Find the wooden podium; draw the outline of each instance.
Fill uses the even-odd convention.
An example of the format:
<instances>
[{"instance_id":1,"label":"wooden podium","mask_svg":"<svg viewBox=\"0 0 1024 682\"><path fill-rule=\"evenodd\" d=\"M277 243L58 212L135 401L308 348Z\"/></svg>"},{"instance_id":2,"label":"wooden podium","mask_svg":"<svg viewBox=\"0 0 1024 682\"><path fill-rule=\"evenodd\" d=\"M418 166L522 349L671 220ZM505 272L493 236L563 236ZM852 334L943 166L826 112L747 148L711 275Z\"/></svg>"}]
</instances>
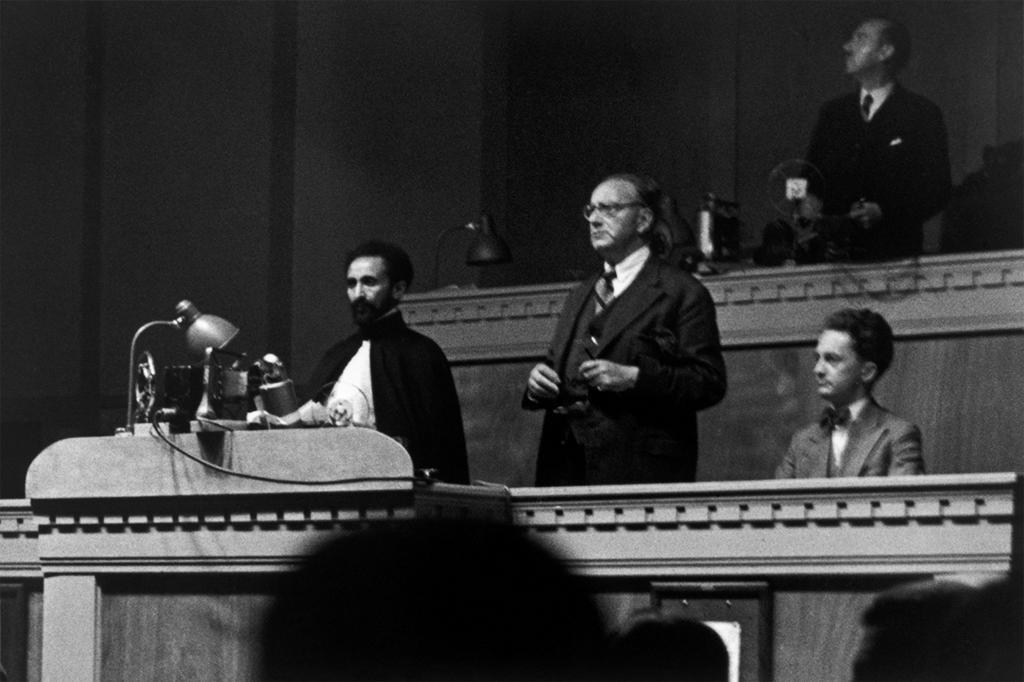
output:
<instances>
[{"instance_id":1,"label":"wooden podium","mask_svg":"<svg viewBox=\"0 0 1024 682\"><path fill-rule=\"evenodd\" d=\"M272 589L271 573L294 568L311 548L339 533L415 517L419 503L431 514L506 519L507 509L504 489L476 489L452 495L453 486L431 484L419 493L409 453L397 442L373 430L351 428L267 431L206 432L172 435L165 442L153 434L64 440L46 449L32 463L25 483L38 533L38 555L43 581L41 676L43 680L168 679L192 668L197 679L252 679L255 673L258 626Z\"/></svg>"},{"instance_id":2,"label":"wooden podium","mask_svg":"<svg viewBox=\"0 0 1024 682\"><path fill-rule=\"evenodd\" d=\"M258 632L278 573L294 568L314 546L340 533L417 517L485 518L512 523L565 559L596 597L610 627L637 608L656 604L729 625L736 633L739 679L847 680L859 636L859 614L879 590L903 581L954 575L971 580L1005 573L1020 562L1021 478L1013 473L899 478L737 482L573 488L509 488L413 482L410 456L396 441L362 428L174 435L169 444L151 435L65 440L45 449L32 464L26 484L30 499L0 505L0 583L41 583L37 607L25 607L23 676L35 680L177 679L249 680L258 674Z\"/></svg>"}]
</instances>

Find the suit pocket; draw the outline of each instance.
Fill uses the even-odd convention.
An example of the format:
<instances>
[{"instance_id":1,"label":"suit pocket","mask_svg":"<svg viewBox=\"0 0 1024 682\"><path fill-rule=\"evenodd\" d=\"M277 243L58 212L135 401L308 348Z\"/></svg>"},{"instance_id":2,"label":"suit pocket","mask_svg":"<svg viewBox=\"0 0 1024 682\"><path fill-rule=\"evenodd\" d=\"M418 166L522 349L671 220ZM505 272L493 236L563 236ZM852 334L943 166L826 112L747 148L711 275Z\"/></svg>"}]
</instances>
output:
<instances>
[{"instance_id":1,"label":"suit pocket","mask_svg":"<svg viewBox=\"0 0 1024 682\"><path fill-rule=\"evenodd\" d=\"M670 362L677 361L681 355L678 346L679 342L675 334L671 329L658 325L648 331L637 335L634 350L636 355L644 355L663 362Z\"/></svg>"}]
</instances>

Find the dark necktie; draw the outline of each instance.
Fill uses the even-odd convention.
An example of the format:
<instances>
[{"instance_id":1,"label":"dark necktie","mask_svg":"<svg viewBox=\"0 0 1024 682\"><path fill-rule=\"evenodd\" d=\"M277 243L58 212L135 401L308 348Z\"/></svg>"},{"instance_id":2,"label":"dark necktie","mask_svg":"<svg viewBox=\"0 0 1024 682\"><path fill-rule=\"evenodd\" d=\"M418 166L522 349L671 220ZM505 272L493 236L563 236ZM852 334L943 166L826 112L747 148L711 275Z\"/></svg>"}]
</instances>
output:
<instances>
[{"instance_id":1,"label":"dark necktie","mask_svg":"<svg viewBox=\"0 0 1024 682\"><path fill-rule=\"evenodd\" d=\"M861 110L863 119L866 121L870 120L870 113L873 102L873 98L870 94L866 94L861 104Z\"/></svg>"},{"instance_id":2,"label":"dark necktie","mask_svg":"<svg viewBox=\"0 0 1024 682\"><path fill-rule=\"evenodd\" d=\"M600 314L610 305L614 298L614 292L612 282L616 275L614 268L602 275L597 281L594 288L595 303L595 314Z\"/></svg>"},{"instance_id":3,"label":"dark necktie","mask_svg":"<svg viewBox=\"0 0 1024 682\"><path fill-rule=\"evenodd\" d=\"M834 407L830 406L823 411L820 422L823 427L831 431L838 427L844 427L849 424L851 417L850 409L846 407L838 411Z\"/></svg>"}]
</instances>

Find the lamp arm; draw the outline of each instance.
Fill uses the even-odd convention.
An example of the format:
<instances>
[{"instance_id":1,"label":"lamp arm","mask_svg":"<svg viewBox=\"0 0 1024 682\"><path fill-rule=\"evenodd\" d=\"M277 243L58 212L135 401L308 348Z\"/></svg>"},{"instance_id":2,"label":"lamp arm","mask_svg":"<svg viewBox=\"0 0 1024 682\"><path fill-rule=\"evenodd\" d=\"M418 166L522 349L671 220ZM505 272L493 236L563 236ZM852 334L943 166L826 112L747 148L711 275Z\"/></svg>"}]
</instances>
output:
<instances>
[{"instance_id":1,"label":"lamp arm","mask_svg":"<svg viewBox=\"0 0 1024 682\"><path fill-rule=\"evenodd\" d=\"M165 326L180 327L178 319L169 321L159 320L149 322L141 326L135 333L131 341L129 357L129 375L127 405L126 425L124 430L127 435L134 435L135 413L134 406L135 376L135 359L137 342L143 332L155 326Z\"/></svg>"},{"instance_id":2,"label":"lamp arm","mask_svg":"<svg viewBox=\"0 0 1024 682\"><path fill-rule=\"evenodd\" d=\"M439 267L440 249L443 239L450 234L456 231L465 229L472 230L477 230L476 224L472 222L471 223L453 226L442 231L438 236L435 242L433 285L436 290L439 284Z\"/></svg>"}]
</instances>

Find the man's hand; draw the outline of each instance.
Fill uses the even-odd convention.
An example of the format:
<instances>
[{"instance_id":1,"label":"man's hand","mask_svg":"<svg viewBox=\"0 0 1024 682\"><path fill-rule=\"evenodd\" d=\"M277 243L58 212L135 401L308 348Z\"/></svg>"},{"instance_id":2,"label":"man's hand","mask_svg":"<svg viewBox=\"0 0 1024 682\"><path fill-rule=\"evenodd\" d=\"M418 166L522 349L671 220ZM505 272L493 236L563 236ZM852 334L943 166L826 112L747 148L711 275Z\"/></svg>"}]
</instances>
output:
<instances>
[{"instance_id":1,"label":"man's hand","mask_svg":"<svg viewBox=\"0 0 1024 682\"><path fill-rule=\"evenodd\" d=\"M538 363L531 371L528 380L528 396L535 401L542 401L555 399L559 394L561 381L558 375L552 367L542 363Z\"/></svg>"},{"instance_id":2,"label":"man's hand","mask_svg":"<svg viewBox=\"0 0 1024 682\"><path fill-rule=\"evenodd\" d=\"M853 204L849 213L849 217L856 221L864 228L869 228L881 221L883 214L880 206L876 203L861 200Z\"/></svg>"},{"instance_id":3,"label":"man's hand","mask_svg":"<svg viewBox=\"0 0 1024 682\"><path fill-rule=\"evenodd\" d=\"M585 380L589 386L599 391L614 392L621 392L634 388L639 372L639 367L618 364L607 360L587 360L580 365L580 374Z\"/></svg>"}]
</instances>

